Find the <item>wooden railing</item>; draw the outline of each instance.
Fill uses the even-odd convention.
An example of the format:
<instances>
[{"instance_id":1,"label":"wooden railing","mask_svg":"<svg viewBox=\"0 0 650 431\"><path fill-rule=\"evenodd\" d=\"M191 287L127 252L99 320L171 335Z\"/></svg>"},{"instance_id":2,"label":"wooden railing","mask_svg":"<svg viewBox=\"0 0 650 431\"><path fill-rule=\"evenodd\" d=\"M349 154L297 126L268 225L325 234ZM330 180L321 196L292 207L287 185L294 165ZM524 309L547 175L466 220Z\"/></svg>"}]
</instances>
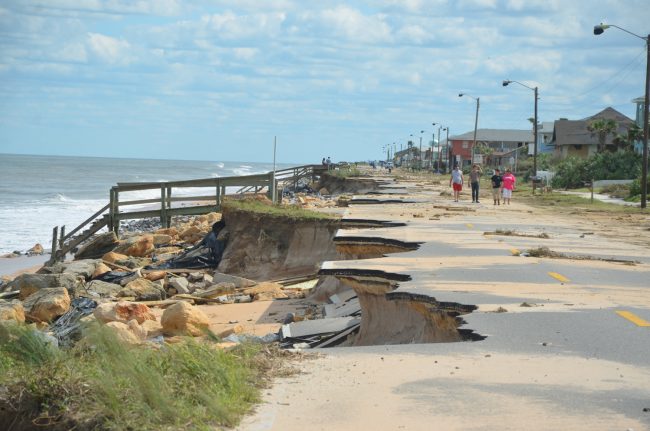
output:
<instances>
[{"instance_id":1,"label":"wooden railing","mask_svg":"<svg viewBox=\"0 0 650 431\"><path fill-rule=\"evenodd\" d=\"M119 183L110 189L109 203L67 234L65 234L65 226L53 228L52 255L51 262L63 259L66 254L104 227L118 234L121 221L148 218L160 218L162 227L170 227L172 216L187 215L198 215L220 210L222 201L227 194L227 188L234 188L236 194L265 192L270 198L273 190L281 190L286 186L295 188L300 180L307 178L312 179L328 169L320 165L305 165L257 175L199 179L177 181L137 183ZM124 192L155 190L160 191L160 197L134 200L123 200ZM173 191L180 188L194 188L201 189L201 194L189 196L179 196ZM125 210L136 206L141 207L131 211Z\"/></svg>"}]
</instances>

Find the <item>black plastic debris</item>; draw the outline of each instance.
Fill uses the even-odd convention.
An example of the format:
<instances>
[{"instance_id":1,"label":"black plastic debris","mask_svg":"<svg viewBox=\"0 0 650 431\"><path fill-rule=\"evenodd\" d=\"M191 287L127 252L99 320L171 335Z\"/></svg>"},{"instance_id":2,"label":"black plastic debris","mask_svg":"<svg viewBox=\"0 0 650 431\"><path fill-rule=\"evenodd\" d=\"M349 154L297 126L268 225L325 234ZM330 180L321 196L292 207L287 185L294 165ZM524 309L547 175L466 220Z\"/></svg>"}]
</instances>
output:
<instances>
[{"instance_id":1,"label":"black plastic debris","mask_svg":"<svg viewBox=\"0 0 650 431\"><path fill-rule=\"evenodd\" d=\"M103 281L108 283L119 284L122 280L135 274L135 271L131 272L125 271L110 271L99 276L94 279L97 280Z\"/></svg>"},{"instance_id":2,"label":"black plastic debris","mask_svg":"<svg viewBox=\"0 0 650 431\"><path fill-rule=\"evenodd\" d=\"M60 347L65 348L70 347L81 338L81 326L80 319L92 313L97 306L97 302L88 298L80 297L72 300L69 311L57 319L49 328L57 340Z\"/></svg>"},{"instance_id":3,"label":"black plastic debris","mask_svg":"<svg viewBox=\"0 0 650 431\"><path fill-rule=\"evenodd\" d=\"M226 240L219 238L219 233L225 228L225 224L222 220L213 224L211 232L206 235L201 242L178 256L158 265L149 265L145 269L166 269L185 268L189 269L212 268L216 268L220 262L226 247Z\"/></svg>"}]
</instances>

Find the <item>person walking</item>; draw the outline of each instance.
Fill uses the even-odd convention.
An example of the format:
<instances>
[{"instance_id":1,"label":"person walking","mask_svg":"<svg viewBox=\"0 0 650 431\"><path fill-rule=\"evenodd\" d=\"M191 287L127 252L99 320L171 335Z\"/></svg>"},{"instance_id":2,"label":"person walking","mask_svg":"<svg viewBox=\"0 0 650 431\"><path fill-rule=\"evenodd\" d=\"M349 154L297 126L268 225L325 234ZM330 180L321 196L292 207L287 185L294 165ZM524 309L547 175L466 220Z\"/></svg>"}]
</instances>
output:
<instances>
[{"instance_id":1,"label":"person walking","mask_svg":"<svg viewBox=\"0 0 650 431\"><path fill-rule=\"evenodd\" d=\"M494 174L491 178L492 192L492 196L494 201L494 205L500 205L501 196L502 176L500 175L500 171L498 168L494 170Z\"/></svg>"},{"instance_id":2,"label":"person walking","mask_svg":"<svg viewBox=\"0 0 650 431\"><path fill-rule=\"evenodd\" d=\"M510 205L511 197L512 197L512 193L515 187L516 179L512 173L510 168L506 168L506 173L503 177L502 181L503 183L503 196L504 204Z\"/></svg>"},{"instance_id":3,"label":"person walking","mask_svg":"<svg viewBox=\"0 0 650 431\"><path fill-rule=\"evenodd\" d=\"M450 187L453 187L454 202L459 202L460 192L462 191L462 187L464 182L463 175L458 165L457 164L451 174L450 181Z\"/></svg>"},{"instance_id":4,"label":"person walking","mask_svg":"<svg viewBox=\"0 0 650 431\"><path fill-rule=\"evenodd\" d=\"M469 176L469 180L471 188L472 196L472 203L479 203L479 190L480 178L482 171L478 164L474 164L471 171Z\"/></svg>"}]
</instances>

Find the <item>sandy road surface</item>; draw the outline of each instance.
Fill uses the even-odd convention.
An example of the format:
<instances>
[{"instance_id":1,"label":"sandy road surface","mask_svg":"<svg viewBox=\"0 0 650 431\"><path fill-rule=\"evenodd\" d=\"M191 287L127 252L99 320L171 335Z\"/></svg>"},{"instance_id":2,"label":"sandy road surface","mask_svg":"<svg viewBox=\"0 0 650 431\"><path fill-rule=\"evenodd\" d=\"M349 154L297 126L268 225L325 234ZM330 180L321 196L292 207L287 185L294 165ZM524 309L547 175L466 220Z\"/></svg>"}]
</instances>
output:
<instances>
[{"instance_id":1,"label":"sandy road surface","mask_svg":"<svg viewBox=\"0 0 650 431\"><path fill-rule=\"evenodd\" d=\"M255 414L242 422L241 430L362 430L522 430L650 430L650 385L650 326L643 326L650 321L650 218L647 214L613 215L590 212L587 207L564 210L532 208L514 199L512 205L494 207L486 195L481 204L451 202L449 197L440 196L441 186L412 182L397 185L391 199L408 198L416 203L351 205L345 217L405 221L407 227L340 231L340 235L369 235L424 243L418 250L370 260L327 262L326 268L367 268L409 274L413 280L401 283L399 289L427 294L441 300L478 305L478 310L465 317L466 327L488 338L475 342L379 346L325 349L315 359L298 364L305 373L275 382ZM591 257L583 260L524 257L515 255L540 246L571 256ZM503 228L531 236L483 235ZM550 238L534 237L545 232Z\"/></svg>"}]
</instances>

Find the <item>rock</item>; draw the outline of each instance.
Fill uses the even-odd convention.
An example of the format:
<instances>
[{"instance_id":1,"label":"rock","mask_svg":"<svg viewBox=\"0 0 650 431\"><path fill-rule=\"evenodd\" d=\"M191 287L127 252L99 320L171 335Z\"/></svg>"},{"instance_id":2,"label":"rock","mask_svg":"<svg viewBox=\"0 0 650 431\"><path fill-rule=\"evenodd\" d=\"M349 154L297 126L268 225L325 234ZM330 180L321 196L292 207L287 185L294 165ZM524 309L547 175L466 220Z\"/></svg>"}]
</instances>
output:
<instances>
[{"instance_id":1,"label":"rock","mask_svg":"<svg viewBox=\"0 0 650 431\"><path fill-rule=\"evenodd\" d=\"M189 287L189 283L187 279L183 277L176 277L169 280L168 285L169 286L175 289L177 293L183 294L187 294L190 293Z\"/></svg>"},{"instance_id":2,"label":"rock","mask_svg":"<svg viewBox=\"0 0 650 431\"><path fill-rule=\"evenodd\" d=\"M86 284L84 289L80 289L79 293L81 297L82 296L96 297L107 298L111 298L116 297L119 292L123 287L118 284L105 282L100 280L93 280Z\"/></svg>"},{"instance_id":3,"label":"rock","mask_svg":"<svg viewBox=\"0 0 650 431\"><path fill-rule=\"evenodd\" d=\"M226 282L221 282L208 287L207 289L200 292L194 292L194 296L199 296L203 298L213 298L227 294L235 293L235 284Z\"/></svg>"},{"instance_id":4,"label":"rock","mask_svg":"<svg viewBox=\"0 0 650 431\"><path fill-rule=\"evenodd\" d=\"M139 278L130 282L118 293L117 297L134 297L136 301L144 301L161 300L166 298L166 294L164 290L152 282L143 278Z\"/></svg>"},{"instance_id":5,"label":"rock","mask_svg":"<svg viewBox=\"0 0 650 431\"><path fill-rule=\"evenodd\" d=\"M56 274L72 274L77 277L81 277L87 280L91 279L101 261L92 259L86 259L82 260L78 260L69 262L58 262L48 267L44 267L43 269L45 273ZM109 272L110 268L108 268Z\"/></svg>"},{"instance_id":6,"label":"rock","mask_svg":"<svg viewBox=\"0 0 650 431\"><path fill-rule=\"evenodd\" d=\"M42 255L44 252L43 246L40 244L38 243L36 244L25 253L30 256L35 255Z\"/></svg>"},{"instance_id":7,"label":"rock","mask_svg":"<svg viewBox=\"0 0 650 431\"><path fill-rule=\"evenodd\" d=\"M23 302L23 306L29 319L33 320L49 322L67 312L70 307L70 298L68 291L65 287L54 287L52 288L43 288L32 294Z\"/></svg>"},{"instance_id":8,"label":"rock","mask_svg":"<svg viewBox=\"0 0 650 431\"><path fill-rule=\"evenodd\" d=\"M132 329L128 324L121 322L114 321L106 324L107 327L112 329L117 339L122 342L128 344L138 344L142 341L136 333Z\"/></svg>"},{"instance_id":9,"label":"rock","mask_svg":"<svg viewBox=\"0 0 650 431\"><path fill-rule=\"evenodd\" d=\"M165 228L159 229L155 231L155 234L163 235L167 235L173 238L178 236L178 230L174 227L170 227L172 228Z\"/></svg>"},{"instance_id":10,"label":"rock","mask_svg":"<svg viewBox=\"0 0 650 431\"><path fill-rule=\"evenodd\" d=\"M19 299L24 300L36 292L44 288L65 287L68 291L70 296L75 296L77 290L82 284L80 280L73 274L65 274L22 274L15 278L12 282L8 283L5 290L10 291L20 291Z\"/></svg>"},{"instance_id":11,"label":"rock","mask_svg":"<svg viewBox=\"0 0 650 431\"><path fill-rule=\"evenodd\" d=\"M239 324L238 324L219 333L219 338L225 338L233 334L241 334L245 331L243 325Z\"/></svg>"},{"instance_id":12,"label":"rock","mask_svg":"<svg viewBox=\"0 0 650 431\"><path fill-rule=\"evenodd\" d=\"M162 326L158 321L154 320L146 320L140 325L146 332L146 339L157 337L163 335L163 330Z\"/></svg>"},{"instance_id":13,"label":"rock","mask_svg":"<svg viewBox=\"0 0 650 431\"><path fill-rule=\"evenodd\" d=\"M195 226L191 226L179 233L179 238L184 241L189 243L193 243L198 240L202 239L205 234L199 227Z\"/></svg>"},{"instance_id":14,"label":"rock","mask_svg":"<svg viewBox=\"0 0 650 431\"><path fill-rule=\"evenodd\" d=\"M261 293L273 293L282 292L282 287L279 283L267 282L262 282L253 287L249 288L243 290L243 294L254 296Z\"/></svg>"},{"instance_id":15,"label":"rock","mask_svg":"<svg viewBox=\"0 0 650 431\"><path fill-rule=\"evenodd\" d=\"M330 193L328 189L324 187L320 189L319 192L320 195L330 195Z\"/></svg>"},{"instance_id":16,"label":"rock","mask_svg":"<svg viewBox=\"0 0 650 431\"><path fill-rule=\"evenodd\" d=\"M91 277L93 279L98 277L112 270L109 266L100 261L96 264L95 271L94 271Z\"/></svg>"},{"instance_id":17,"label":"rock","mask_svg":"<svg viewBox=\"0 0 650 431\"><path fill-rule=\"evenodd\" d=\"M271 301L275 299L288 299L289 297L285 293L280 291L281 292L264 292L254 295L254 300L259 301Z\"/></svg>"},{"instance_id":18,"label":"rock","mask_svg":"<svg viewBox=\"0 0 650 431\"><path fill-rule=\"evenodd\" d=\"M252 280L240 277L222 273L216 273L212 276L213 278L213 282L217 283L224 282L229 282L234 284L236 288L244 288L253 286L257 283Z\"/></svg>"},{"instance_id":19,"label":"rock","mask_svg":"<svg viewBox=\"0 0 650 431\"><path fill-rule=\"evenodd\" d=\"M203 275L203 281L208 285L212 285L213 283L213 276L209 274L205 273Z\"/></svg>"},{"instance_id":20,"label":"rock","mask_svg":"<svg viewBox=\"0 0 650 431\"><path fill-rule=\"evenodd\" d=\"M116 262L128 260L128 256L112 251L107 253L102 256L102 260L106 261L106 262L118 264Z\"/></svg>"},{"instance_id":21,"label":"rock","mask_svg":"<svg viewBox=\"0 0 650 431\"><path fill-rule=\"evenodd\" d=\"M130 256L141 257L145 257L155 250L153 235L143 235L129 238L115 248L115 252L124 254Z\"/></svg>"},{"instance_id":22,"label":"rock","mask_svg":"<svg viewBox=\"0 0 650 431\"><path fill-rule=\"evenodd\" d=\"M194 273L190 273L187 278L189 282L199 282L203 281L204 276L202 272L192 272Z\"/></svg>"},{"instance_id":23,"label":"rock","mask_svg":"<svg viewBox=\"0 0 650 431\"><path fill-rule=\"evenodd\" d=\"M10 302L0 302L0 322L5 321L15 321L22 324L25 320L24 308L21 302L17 300Z\"/></svg>"},{"instance_id":24,"label":"rock","mask_svg":"<svg viewBox=\"0 0 650 431\"><path fill-rule=\"evenodd\" d=\"M75 259L96 259L100 258L115 248L119 243L118 239L114 232L111 231L97 236L92 239L79 249L79 250L75 255Z\"/></svg>"},{"instance_id":25,"label":"rock","mask_svg":"<svg viewBox=\"0 0 650 431\"><path fill-rule=\"evenodd\" d=\"M178 302L164 310L161 320L163 331L166 335L182 335L201 336L209 327L209 321L207 316L199 309L186 302Z\"/></svg>"},{"instance_id":26,"label":"rock","mask_svg":"<svg viewBox=\"0 0 650 431\"><path fill-rule=\"evenodd\" d=\"M154 234L153 237L153 241L154 245L166 245L172 242L172 236L165 234Z\"/></svg>"},{"instance_id":27,"label":"rock","mask_svg":"<svg viewBox=\"0 0 650 431\"><path fill-rule=\"evenodd\" d=\"M110 302L99 304L95 309L93 313L96 319L103 323L114 322L112 321L127 323L132 320L134 320L140 324L142 324L147 321L154 321L157 319L146 304L139 304L134 302L120 301L116 303Z\"/></svg>"},{"instance_id":28,"label":"rock","mask_svg":"<svg viewBox=\"0 0 650 431\"><path fill-rule=\"evenodd\" d=\"M163 279L166 277L167 273L166 271L155 271L147 273L143 277L150 281L155 281Z\"/></svg>"},{"instance_id":29,"label":"rock","mask_svg":"<svg viewBox=\"0 0 650 431\"><path fill-rule=\"evenodd\" d=\"M125 286L132 281L142 278L142 275L140 270L136 270L130 275L123 278L119 281L120 286Z\"/></svg>"}]
</instances>

